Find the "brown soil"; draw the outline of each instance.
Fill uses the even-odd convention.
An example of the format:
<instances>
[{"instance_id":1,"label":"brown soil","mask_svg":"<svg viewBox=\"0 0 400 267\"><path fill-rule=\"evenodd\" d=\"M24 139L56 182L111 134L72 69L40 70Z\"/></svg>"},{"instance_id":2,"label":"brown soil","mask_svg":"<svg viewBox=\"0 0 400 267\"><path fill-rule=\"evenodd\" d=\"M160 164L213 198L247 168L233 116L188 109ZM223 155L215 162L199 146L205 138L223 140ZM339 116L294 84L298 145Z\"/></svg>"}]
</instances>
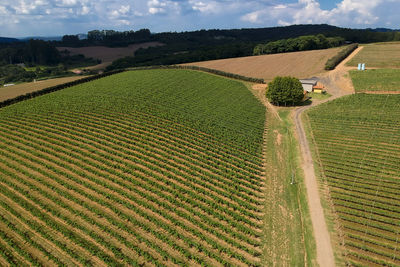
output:
<instances>
[{"instance_id":1,"label":"brown soil","mask_svg":"<svg viewBox=\"0 0 400 267\"><path fill-rule=\"evenodd\" d=\"M276 76L293 76L299 78L307 78L321 73L325 73L324 67L327 60L337 54L340 48L334 48L330 49L297 52L276 54L226 59L191 63L184 65L192 65L210 68L251 77L260 78L270 81Z\"/></svg>"},{"instance_id":2,"label":"brown soil","mask_svg":"<svg viewBox=\"0 0 400 267\"><path fill-rule=\"evenodd\" d=\"M320 82L324 85L327 92L334 96L325 101L331 100L345 95L352 94L355 92L353 84L349 75L349 71L357 68L353 67L346 66L346 63L352 59L355 55L361 51L365 47L359 47L343 61L333 70L322 75L318 77Z\"/></svg>"},{"instance_id":3,"label":"brown soil","mask_svg":"<svg viewBox=\"0 0 400 267\"><path fill-rule=\"evenodd\" d=\"M19 84L12 86L4 87L0 87L0 101L3 101L9 99L32 92L40 90L49 87L69 82L73 81L87 77L88 76L75 76L71 77L68 77L52 79L34 82Z\"/></svg>"},{"instance_id":4,"label":"brown soil","mask_svg":"<svg viewBox=\"0 0 400 267\"><path fill-rule=\"evenodd\" d=\"M102 46L78 47L79 48L69 47L56 47L60 51L68 50L73 55L83 54L85 57L99 59L104 63L110 63L115 60L124 57L129 56L133 56L136 51L141 48L147 48L156 46L160 46L164 44L157 42L145 42L147 43L136 44L132 44L126 47L117 47L113 48Z\"/></svg>"}]
</instances>

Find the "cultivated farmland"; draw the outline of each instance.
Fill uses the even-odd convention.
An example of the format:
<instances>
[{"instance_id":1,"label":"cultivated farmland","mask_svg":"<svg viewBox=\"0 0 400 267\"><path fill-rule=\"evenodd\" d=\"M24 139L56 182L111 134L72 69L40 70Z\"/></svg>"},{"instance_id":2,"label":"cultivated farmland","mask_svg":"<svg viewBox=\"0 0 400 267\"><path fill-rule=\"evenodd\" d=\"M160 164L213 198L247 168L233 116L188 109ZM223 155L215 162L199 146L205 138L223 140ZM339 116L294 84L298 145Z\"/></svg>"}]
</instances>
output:
<instances>
[{"instance_id":1,"label":"cultivated farmland","mask_svg":"<svg viewBox=\"0 0 400 267\"><path fill-rule=\"evenodd\" d=\"M339 219L340 228L344 235L344 243L347 261L352 265L359 266L400 266L400 260L400 166L400 95L375 95L357 94L338 99L321 105L310 110L308 116L321 165L322 179L326 180L330 190L330 196Z\"/></svg>"},{"instance_id":2,"label":"cultivated farmland","mask_svg":"<svg viewBox=\"0 0 400 267\"><path fill-rule=\"evenodd\" d=\"M349 72L356 92L372 92L374 91L379 92L383 92L387 91L396 92L396 91L400 92L400 69L370 69L372 70L360 71L354 70Z\"/></svg>"},{"instance_id":3,"label":"cultivated farmland","mask_svg":"<svg viewBox=\"0 0 400 267\"><path fill-rule=\"evenodd\" d=\"M183 70L153 70L126 72L59 91L0 109L0 265L12 264L17 265L140 265L233 265L237 266L260 265L264 194L262 177L262 143L265 114L265 109L242 83L199 72Z\"/></svg>"},{"instance_id":4,"label":"cultivated farmland","mask_svg":"<svg viewBox=\"0 0 400 267\"><path fill-rule=\"evenodd\" d=\"M270 81L276 76L293 76L299 78L305 78L314 76L321 73L325 72L324 67L327 60L337 54L341 48L331 48L333 49L318 50L276 54L226 59L191 63L186 65L192 65L209 68L242 75L244 76L260 78Z\"/></svg>"},{"instance_id":5,"label":"cultivated farmland","mask_svg":"<svg viewBox=\"0 0 400 267\"><path fill-rule=\"evenodd\" d=\"M380 43L364 45L364 48L350 61L349 61L347 65L352 66L356 66L360 63L366 63L366 68L372 67L377 68L400 68L400 42L394 42L392 43Z\"/></svg>"}]
</instances>

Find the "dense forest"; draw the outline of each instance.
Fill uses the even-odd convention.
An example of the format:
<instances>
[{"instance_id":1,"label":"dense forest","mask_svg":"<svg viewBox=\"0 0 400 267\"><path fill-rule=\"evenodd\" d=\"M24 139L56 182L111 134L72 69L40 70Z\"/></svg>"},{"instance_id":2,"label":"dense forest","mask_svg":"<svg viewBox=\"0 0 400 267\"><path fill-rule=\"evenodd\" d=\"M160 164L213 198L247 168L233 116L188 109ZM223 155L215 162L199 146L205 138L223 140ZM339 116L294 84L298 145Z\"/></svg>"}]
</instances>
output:
<instances>
[{"instance_id":1,"label":"dense forest","mask_svg":"<svg viewBox=\"0 0 400 267\"><path fill-rule=\"evenodd\" d=\"M322 33L317 35L302 36L295 38L284 39L276 41L269 42L266 44L259 44L254 48L253 55L258 55L269 54L290 52L311 50L324 49L341 46L341 45L345 44L345 39L341 37L325 37Z\"/></svg>"},{"instance_id":2,"label":"dense forest","mask_svg":"<svg viewBox=\"0 0 400 267\"><path fill-rule=\"evenodd\" d=\"M0 44L0 84L11 82L25 82L48 77L56 77L70 75L72 74L68 72L68 69L78 66L86 66L101 63L97 60L89 59L81 55L71 55L67 52L59 52L55 47L54 43L41 40L30 40L26 42L22 42L4 43Z\"/></svg>"}]
</instances>

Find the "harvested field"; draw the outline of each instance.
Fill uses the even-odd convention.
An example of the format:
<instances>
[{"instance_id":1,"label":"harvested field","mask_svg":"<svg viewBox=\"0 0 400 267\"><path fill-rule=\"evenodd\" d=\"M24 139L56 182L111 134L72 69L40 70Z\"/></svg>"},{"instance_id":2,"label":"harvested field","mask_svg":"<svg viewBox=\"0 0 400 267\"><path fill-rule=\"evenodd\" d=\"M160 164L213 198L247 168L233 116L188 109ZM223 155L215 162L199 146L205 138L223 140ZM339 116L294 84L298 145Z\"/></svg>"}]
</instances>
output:
<instances>
[{"instance_id":1,"label":"harvested field","mask_svg":"<svg viewBox=\"0 0 400 267\"><path fill-rule=\"evenodd\" d=\"M0 262L10 265L23 266L28 265L149 266L261 266L264 190L262 153L265 109L242 83L200 72L184 70L147 70L121 73L38 97L0 109Z\"/></svg>"},{"instance_id":2,"label":"harvested field","mask_svg":"<svg viewBox=\"0 0 400 267\"><path fill-rule=\"evenodd\" d=\"M132 44L126 47L116 47L112 48L103 46L79 47L78 48L68 47L56 47L60 51L67 50L71 52L72 55L83 54L85 57L98 59L102 60L102 63L110 63L115 60L124 57L129 56L133 56L136 51L141 48L145 48L163 45L158 42L148 42L146 43L136 44Z\"/></svg>"},{"instance_id":3,"label":"harvested field","mask_svg":"<svg viewBox=\"0 0 400 267\"><path fill-rule=\"evenodd\" d=\"M365 45L361 52L356 55L352 60L347 63L347 65L352 66L356 66L360 63L365 63L367 70L369 67L378 68L400 68L400 42L392 42L388 43L381 43L371 44Z\"/></svg>"},{"instance_id":4,"label":"harvested field","mask_svg":"<svg viewBox=\"0 0 400 267\"><path fill-rule=\"evenodd\" d=\"M209 68L242 75L250 77L261 78L270 81L276 76L293 76L299 78L307 78L325 72L324 68L327 60L338 53L341 48L334 48L330 49L298 52L268 55L244 57L191 63L184 65L192 65Z\"/></svg>"},{"instance_id":5,"label":"harvested field","mask_svg":"<svg viewBox=\"0 0 400 267\"><path fill-rule=\"evenodd\" d=\"M46 80L34 82L18 84L13 86L5 87L0 87L0 101L3 101L9 99L32 92L40 90L49 87L81 79L88 76L75 76L71 77L66 77Z\"/></svg>"}]
</instances>

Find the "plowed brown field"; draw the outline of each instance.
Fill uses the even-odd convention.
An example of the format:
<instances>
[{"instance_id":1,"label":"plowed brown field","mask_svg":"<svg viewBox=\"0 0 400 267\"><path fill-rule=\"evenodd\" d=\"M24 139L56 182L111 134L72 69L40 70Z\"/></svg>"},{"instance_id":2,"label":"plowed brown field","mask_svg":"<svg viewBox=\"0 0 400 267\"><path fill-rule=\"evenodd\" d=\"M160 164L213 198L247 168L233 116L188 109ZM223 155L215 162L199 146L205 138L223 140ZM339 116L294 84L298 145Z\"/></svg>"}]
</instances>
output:
<instances>
[{"instance_id":1,"label":"plowed brown field","mask_svg":"<svg viewBox=\"0 0 400 267\"><path fill-rule=\"evenodd\" d=\"M251 77L262 78L268 81L272 80L276 75L284 76L288 75L300 78L308 78L324 72L324 67L327 60L338 53L341 48L334 48L330 49L298 52L276 54L236 58L190 63L184 65L192 65L215 69Z\"/></svg>"},{"instance_id":2,"label":"plowed brown field","mask_svg":"<svg viewBox=\"0 0 400 267\"><path fill-rule=\"evenodd\" d=\"M20 84L12 86L6 87L0 87L0 101L2 101L16 97L20 95L24 95L24 94L40 90L49 87L54 86L65 83L74 81L85 77L87 76L74 76L72 77L66 77L46 80L34 82Z\"/></svg>"}]
</instances>

